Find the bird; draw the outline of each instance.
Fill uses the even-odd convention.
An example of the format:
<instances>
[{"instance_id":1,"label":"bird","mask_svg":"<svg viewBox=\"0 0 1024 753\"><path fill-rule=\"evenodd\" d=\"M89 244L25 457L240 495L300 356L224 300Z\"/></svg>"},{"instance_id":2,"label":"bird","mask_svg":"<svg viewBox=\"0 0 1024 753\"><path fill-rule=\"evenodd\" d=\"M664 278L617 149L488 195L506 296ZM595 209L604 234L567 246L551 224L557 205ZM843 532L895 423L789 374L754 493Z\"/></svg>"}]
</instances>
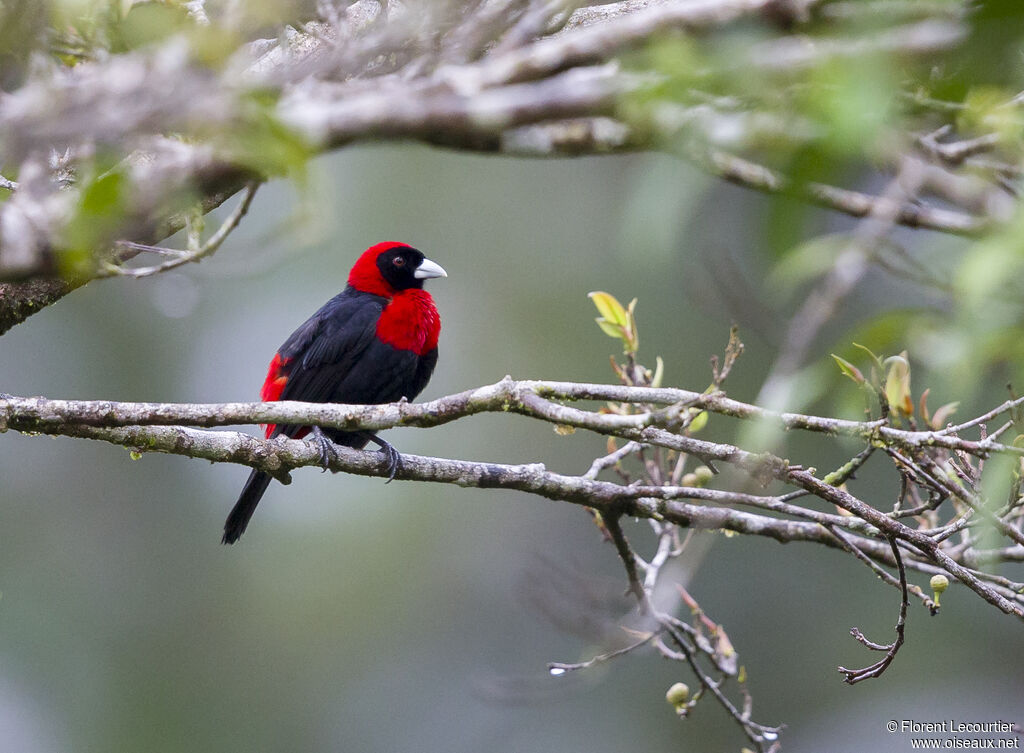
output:
<instances>
[{"instance_id":1,"label":"bird","mask_svg":"<svg viewBox=\"0 0 1024 753\"><path fill-rule=\"evenodd\" d=\"M427 279L448 277L445 269L405 242L382 242L367 248L352 266L345 289L321 307L289 336L272 358L261 392L262 401L288 400L358 404L376 404L415 399L430 379L438 358L437 347L441 324L433 298L422 286ZM387 458L390 481L400 467L400 455L394 447L370 431L347 431L297 425L266 425L266 438L281 436L300 439L310 434L320 449L321 460L326 470L332 450L331 442L360 450L373 441ZM270 474L254 468L225 522L222 544L233 544L241 537L271 480Z\"/></svg>"}]
</instances>

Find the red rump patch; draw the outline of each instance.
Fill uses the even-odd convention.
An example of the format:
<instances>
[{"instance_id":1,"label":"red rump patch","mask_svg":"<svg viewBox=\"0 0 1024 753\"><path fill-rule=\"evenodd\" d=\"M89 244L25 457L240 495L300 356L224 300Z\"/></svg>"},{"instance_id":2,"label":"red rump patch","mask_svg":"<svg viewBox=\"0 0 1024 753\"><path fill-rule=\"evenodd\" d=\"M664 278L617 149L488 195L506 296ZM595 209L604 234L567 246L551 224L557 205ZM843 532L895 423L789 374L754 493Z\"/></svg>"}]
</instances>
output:
<instances>
[{"instance_id":1,"label":"red rump patch","mask_svg":"<svg viewBox=\"0 0 1024 753\"><path fill-rule=\"evenodd\" d=\"M260 393L261 399L266 402L279 400L281 395L288 380L287 374L280 373L291 359L283 358L277 352L269 365L268 373ZM263 425L268 439L275 428L274 424Z\"/></svg>"}]
</instances>

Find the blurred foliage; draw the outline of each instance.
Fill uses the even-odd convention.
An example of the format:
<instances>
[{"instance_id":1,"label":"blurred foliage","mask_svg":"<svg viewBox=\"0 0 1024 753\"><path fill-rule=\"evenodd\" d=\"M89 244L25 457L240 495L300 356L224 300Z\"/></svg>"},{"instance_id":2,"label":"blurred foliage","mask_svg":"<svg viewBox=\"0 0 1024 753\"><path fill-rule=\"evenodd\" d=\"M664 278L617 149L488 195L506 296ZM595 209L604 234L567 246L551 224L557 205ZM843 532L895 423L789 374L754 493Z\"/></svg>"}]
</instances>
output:
<instances>
[{"instance_id":1,"label":"blurred foliage","mask_svg":"<svg viewBox=\"0 0 1024 753\"><path fill-rule=\"evenodd\" d=\"M621 565L577 509L513 495L305 473L267 500L267 516L245 549L226 552L218 543L218 529L244 471L152 454L134 463L124 451L84 442L7 435L0 465L5 526L0 654L9 670L0 705L6 739L36 728L57 737L17 747L27 753L203 749L267 753L284 749L420 751L425 740L449 750L607 752L633 749L640 734L652 750L676 750L696 740L704 750L736 750L735 730L707 699L682 728L661 694L681 677L673 663L638 654L572 686L550 687L545 662L589 658L596 649L554 628L529 606L562 568L574 579L552 599L587 598L594 578L622 597ZM0 389L20 394L181 401L238 400L255 396L270 355L299 320L342 286L353 252L383 236L413 241L452 272L452 281L435 291L444 322L439 367L426 398L514 375L606 381L609 352L620 348L587 319L587 290L612 289L628 302L637 291L643 349L666 358L666 384L688 386L707 380L707 355L720 347L730 318L743 312L702 276L714 238L736 246L739 265L758 279L760 218L771 199L712 184L670 158L633 156L550 162L484 159L423 148L363 146L313 162L323 233L311 248L292 232L293 186L279 180L262 189L249 217L222 252L176 277L197 296L192 307L171 316L160 306L158 292L169 277L93 284L3 337ZM883 731L892 708L913 718L1014 718L1021 681L992 643L1014 645L1020 627L1010 619L965 608L955 588L944 595L941 620L913 615L902 667L865 693L852 693L833 676L850 624L891 626L892 608L868 570L820 548L706 533L716 544L705 566L688 565L678 576L695 582L751 669L751 691L768 718L788 722L784 750L903 751L907 740ZM579 433L569 441L524 421L484 417L428 431L395 430L404 452L546 464L552 469L583 470L601 449L599 440ZM646 217L627 191L655 175L655 190L683 192L695 208L668 233L637 234L620 247L617 231L628 211ZM729 394L750 399L767 367L771 341L748 332L750 353L730 378ZM885 500L892 489L863 473L864 495ZM948 693L967 677L977 686L970 694ZM870 358L857 349L849 358L867 371ZM707 429L726 435L731 422L716 419ZM863 409L863 395L848 386L842 392ZM914 386L932 384L914 363ZM844 329L857 324L853 311L840 314ZM936 662L935 646L959 646Z\"/></svg>"},{"instance_id":2,"label":"blurred foliage","mask_svg":"<svg viewBox=\"0 0 1024 753\"><path fill-rule=\"evenodd\" d=\"M635 319L635 308L638 300L634 298L626 308L613 296L604 291L589 292L589 296L601 315L595 320L603 332L613 338L620 339L623 344L624 354L635 355L639 346L639 336Z\"/></svg>"},{"instance_id":3,"label":"blurred foliage","mask_svg":"<svg viewBox=\"0 0 1024 753\"><path fill-rule=\"evenodd\" d=\"M288 177L301 187L305 179L307 162L313 155L313 150L301 137L281 122L276 111L277 98L275 93L257 90L246 93L239 102L238 119L231 129L221 129L210 134L210 139L220 152L257 174L269 177Z\"/></svg>"},{"instance_id":4,"label":"blurred foliage","mask_svg":"<svg viewBox=\"0 0 1024 753\"><path fill-rule=\"evenodd\" d=\"M128 199L125 194L123 174L114 166L106 171L94 165L91 171L82 176L82 190L76 210L66 227L62 246L64 250L60 257L61 273L70 278L88 272L94 261L94 249L108 247L116 240L116 233L120 228Z\"/></svg>"},{"instance_id":5,"label":"blurred foliage","mask_svg":"<svg viewBox=\"0 0 1024 753\"><path fill-rule=\"evenodd\" d=\"M867 368L862 370L853 363L835 354L831 354L842 374L865 390L865 412L870 415L879 409L892 425L905 425L911 428L942 430L959 406L959 402L950 402L938 407L933 414L928 405L930 389L925 389L916 396L911 387L911 365L906 351L894 356L880 357L862 344L852 343L862 359L867 356Z\"/></svg>"},{"instance_id":6,"label":"blurred foliage","mask_svg":"<svg viewBox=\"0 0 1024 753\"><path fill-rule=\"evenodd\" d=\"M279 541L232 570L206 534L220 521L207 498L235 493L219 468L183 475L180 459L144 460L127 470L97 448L49 481L47 447L25 441L4 459L6 477L21 479L3 490L21 547L3 547L16 600L3 602L18 629L0 642L6 657L22 658L33 637L89 615L99 629L46 638L12 675L37 693L48 717L73 717L72 735L93 734L90 750L133 750L157 740L161 723L189 735L197 702L206 716L196 738L212 748L280 749L272 734L293 729L308 749L336 749L361 731L378 746L390 734L416 749L428 724L457 715L480 726L443 724L445 737L503 740L518 709L481 710L466 678L498 648L521 657L526 673L552 657L507 627L522 608L507 596L509 576L547 552L580 552L619 577L615 563L572 523L551 527L549 509L471 508L444 490L388 497L376 489L339 501L336 481L306 499L336 523L311 539L307 506L278 507L261 541ZM666 355L674 386L706 380L707 355L731 317L752 324L754 359L729 385L741 397L755 394L779 335L755 303L784 320L830 268L854 226L786 196L764 199L699 180L677 161L654 178L640 159L530 164L442 156L426 150L349 151L309 178L309 148L277 120L273 93L242 90L230 130L212 132L201 124L173 138L205 138L252 170L336 190L322 192L320 248L301 253L279 193L261 205L245 245L177 278L200 300L174 320L157 307L159 285L91 289L5 339L5 390L150 399L236 399L254 392L254 380L300 310L336 291L350 251L380 237L420 238L456 259L465 284L439 293L447 337L433 395L463 389L507 372L602 380L604 351L577 336L582 292L620 279L642 293L646 347ZM816 44L782 47L790 28L758 19L722 34L666 36L627 57L629 67L656 75L654 84L622 102L617 112L639 135L657 135L661 149L696 160L710 145L785 172L796 185L817 181L874 190L918 137L949 125L957 138L997 135L992 157L1019 166L1024 138L1018 93L1024 88L1024 5L1016 0L950 2L826 3L800 32ZM899 421L944 425L959 401L993 400L992 381L1013 379L1024 365L1024 217L975 242L900 233L884 248L917 260L916 277L876 274L836 317L800 381L799 399L825 398L859 417L881 391ZM223 73L239 45L309 16L313 3L208 1L209 26L189 21L182 1L0 0L0 89L23 84L36 55L61 66L184 39L197 71ZM812 611L837 634L875 605L859 588L839 604L813 553L756 542L700 575L773 684L798 695L772 707L788 718L794 707L827 720L826 742L845 718L879 718L846 692L800 673L833 662L834 646L808 647L806 615ZM600 690L608 716L544 702L525 712L516 730L560 749L626 749L643 714L664 750L677 742L677 731L658 727L646 667L630 695L613 683ZM74 274L130 208L115 155L101 155L80 165L81 199L73 211L62 270ZM924 656L906 661L937 676L932 684L893 676L880 698L908 713L922 686L955 686L967 671L978 677L989 708L1020 693L998 691L1006 663L970 641L948 663L927 661L936 642L918 641ZM590 461L592 448L550 451L513 433L460 427L429 452L550 460L571 468ZM664 365L627 372L640 343L634 307L594 292L600 330L621 342L627 361L617 375L655 386L665 380ZM925 19L962 18L968 34L953 52L918 55L871 45ZM648 182L650 196L685 195L675 226L653 228L647 204L623 207ZM496 615L487 620L467 597L453 620L451 603L468 582ZM951 642L977 626L955 616L928 628ZM943 706L922 699L922 713L965 713L963 698ZM1013 474L996 467L988 492L1002 497ZM79 603L61 597L61 569L74 574ZM34 662L71 690L52 698ZM123 537L126 526L151 533L156 519L170 535ZM702 430L708 414L690 410L686 431ZM478 534L498 520L507 533L499 541ZM722 246L735 251L737 270L720 266ZM38 482L14 465L31 455ZM63 657L84 662L76 685ZM626 225L638 230L616 246L616 229ZM99 675L109 676L107 696L93 693ZM443 660L430 664L437 645L449 645ZM845 377L866 389L833 389ZM196 197L169 197L179 211ZM141 672L156 679L138 695ZM493 258L516 260L495 274ZM437 693L456 676L459 692ZM323 566L309 577L309 553ZM76 711L85 697L99 712ZM779 611L779 593L797 606ZM708 716L708 736L723 726ZM863 749L865 731L849 736Z\"/></svg>"},{"instance_id":7,"label":"blurred foliage","mask_svg":"<svg viewBox=\"0 0 1024 753\"><path fill-rule=\"evenodd\" d=\"M627 59L633 70L656 72L654 83L622 103L619 114L642 133L661 137L664 149L701 161L709 149L722 149L783 173L795 191L812 182L859 188L875 194L893 175L902 157L910 154L948 170L947 188L925 185L926 197L940 206L992 202L1015 204L1024 154L1024 4L1015 0L975 3L949 2L823 3L814 7L800 37L787 37L763 23L751 23L724 34L697 37L669 33ZM1019 283L1024 266L1024 222L1019 216L974 243L932 242L897 232L872 253L872 260L887 273L897 272L884 284L887 300L861 294L849 302L858 315L841 331L827 330L835 351L848 358L851 338L879 351L906 351L908 360L936 370L942 391L969 401L982 392L988 378L1011 379L1024 368L1024 287ZM781 311L792 310L815 287L853 237L851 220L822 221L821 214L804 201L782 198L770 203L756 235L758 252L766 257L765 293ZM930 135L940 144L981 137L994 139L978 160L944 163L921 146L920 139ZM923 54L914 47L947 34L962 35L958 43ZM959 180L991 183L972 200L959 198Z\"/></svg>"},{"instance_id":8,"label":"blurred foliage","mask_svg":"<svg viewBox=\"0 0 1024 753\"><path fill-rule=\"evenodd\" d=\"M637 361L639 346L639 334L635 314L638 299L634 297L626 307L614 296L604 291L595 291L588 294L601 316L595 320L602 332L610 337L621 340L626 361L621 364L612 358L612 367L620 381L627 386L662 387L664 380L664 359L657 355L654 369L648 369ZM743 349L735 328L733 328L722 369L718 370L717 359L713 361L715 378L705 392L710 393L720 388L722 381ZM680 415L680 430L687 434L696 434L708 424L709 414L705 411L689 408ZM627 403L609 403L604 411L626 415L642 410L655 410L654 406L638 406ZM608 445L609 454L615 450L615 439L610 437Z\"/></svg>"},{"instance_id":9,"label":"blurred foliage","mask_svg":"<svg viewBox=\"0 0 1024 753\"><path fill-rule=\"evenodd\" d=\"M963 171L972 181L1002 180L1007 192L1017 187L1024 150L1024 115L1018 95L1024 88L1024 5L1013 0L859 3L829 0L812 4L806 18L756 17L707 34L666 33L623 56L626 67L646 75L649 84L621 100L615 114L633 129L632 139L701 162L711 149L721 149L785 174L795 192L812 181L875 192L924 135L942 133L940 140L995 138L984 156L1008 169L967 165ZM871 301L844 330L823 333L841 356L852 339L886 353L907 350L910 361L944 371L943 390L960 391L967 400L985 375L1007 377L1024 365L1024 341L1015 335L1024 319L1024 292L1016 281L1024 265L1021 219L970 245L892 238L875 254L878 265L913 272L889 287L890 301ZM284 23L297 25L315 16L315 2L210 0L203 5L204 23L197 22L183 0L3 0L0 4L0 87L17 88L42 56L52 64L68 66L114 54L183 43L197 77L222 75L248 39L284 35ZM770 305L785 316L828 271L853 234L848 220L826 220L805 202L785 196L764 205L753 237L763 268L763 292ZM311 147L282 123L274 91L242 87L221 122L189 123L170 137L209 142L222 156L263 176L285 176L305 186ZM67 235L72 248L60 265L68 273L82 268L86 248L108 239L117 217L131 211L131 197L117 197L117 175L79 165L84 190ZM986 211L987 195L963 200L971 210ZM447 7L441 0L425 0L413 10ZM0 165L5 176L17 180L17 165ZM939 194L926 197L942 204L958 197ZM606 317L606 331L624 325ZM827 348L820 348L816 368L821 368ZM637 350L625 331L624 348ZM178 211L181 197L169 203Z\"/></svg>"},{"instance_id":10,"label":"blurred foliage","mask_svg":"<svg viewBox=\"0 0 1024 753\"><path fill-rule=\"evenodd\" d=\"M247 0L241 3L230 0L208 0L204 5L204 14L211 24L196 24L189 14L187 0L4 0L0 5L0 58L6 64L1 68L8 74L23 73L32 52L49 52L66 65L93 58L102 53L116 53L141 48L183 33L197 47L204 47L209 54L213 54L214 40L219 40L221 49L235 51L238 41L265 36L276 37L285 23L300 24L315 18L316 0ZM21 81L20 75L3 82L6 89Z\"/></svg>"}]
</instances>

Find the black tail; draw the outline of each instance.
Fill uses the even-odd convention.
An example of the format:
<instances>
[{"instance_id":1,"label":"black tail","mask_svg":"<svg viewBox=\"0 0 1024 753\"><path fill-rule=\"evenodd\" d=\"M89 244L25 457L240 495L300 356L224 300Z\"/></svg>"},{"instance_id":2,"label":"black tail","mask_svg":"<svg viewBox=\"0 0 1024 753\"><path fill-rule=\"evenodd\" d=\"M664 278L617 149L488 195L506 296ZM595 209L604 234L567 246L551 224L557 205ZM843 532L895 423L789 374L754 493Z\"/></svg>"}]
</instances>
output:
<instances>
[{"instance_id":1,"label":"black tail","mask_svg":"<svg viewBox=\"0 0 1024 753\"><path fill-rule=\"evenodd\" d=\"M222 540L222 544L234 544L244 532L259 502L273 477L268 474L257 470L253 470L238 499L226 520Z\"/></svg>"}]
</instances>

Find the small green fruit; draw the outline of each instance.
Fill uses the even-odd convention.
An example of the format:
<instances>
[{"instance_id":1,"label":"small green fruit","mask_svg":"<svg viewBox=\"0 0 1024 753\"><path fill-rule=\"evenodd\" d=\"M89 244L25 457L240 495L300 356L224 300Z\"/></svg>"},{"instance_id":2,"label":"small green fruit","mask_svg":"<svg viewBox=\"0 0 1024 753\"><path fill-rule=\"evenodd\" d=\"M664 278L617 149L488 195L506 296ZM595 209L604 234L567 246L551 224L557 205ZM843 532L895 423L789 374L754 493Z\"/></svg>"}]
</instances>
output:
<instances>
[{"instance_id":1,"label":"small green fruit","mask_svg":"<svg viewBox=\"0 0 1024 753\"><path fill-rule=\"evenodd\" d=\"M949 580L945 575L937 574L930 579L930 585L933 591L935 605L939 607L940 595L949 587Z\"/></svg>"},{"instance_id":2,"label":"small green fruit","mask_svg":"<svg viewBox=\"0 0 1024 753\"><path fill-rule=\"evenodd\" d=\"M702 465L695 468L693 473L697 481L697 485L703 487L713 479L714 473L707 465Z\"/></svg>"},{"instance_id":3,"label":"small green fruit","mask_svg":"<svg viewBox=\"0 0 1024 753\"><path fill-rule=\"evenodd\" d=\"M682 711L689 699L690 692L689 688L685 683L677 682L670 687L666 693L666 701L678 711Z\"/></svg>"}]
</instances>

